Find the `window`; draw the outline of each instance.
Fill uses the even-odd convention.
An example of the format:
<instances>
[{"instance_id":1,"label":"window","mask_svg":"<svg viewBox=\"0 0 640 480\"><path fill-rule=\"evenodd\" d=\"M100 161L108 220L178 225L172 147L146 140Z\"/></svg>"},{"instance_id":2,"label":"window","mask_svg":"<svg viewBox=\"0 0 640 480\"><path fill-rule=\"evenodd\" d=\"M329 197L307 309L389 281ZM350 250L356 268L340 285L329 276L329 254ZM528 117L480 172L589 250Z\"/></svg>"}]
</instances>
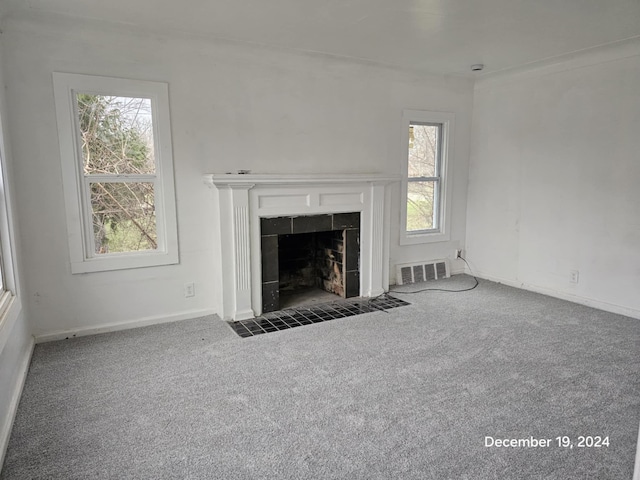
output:
<instances>
[{"instance_id":1,"label":"window","mask_svg":"<svg viewBox=\"0 0 640 480\"><path fill-rule=\"evenodd\" d=\"M8 185L5 184L6 172L4 141L2 134L3 126L0 118L0 333L7 324L7 313L16 294L17 279L14 270L14 253L12 249L12 244L14 243L13 234L11 230L12 221L10 211ZM0 350L2 347L2 335L0 335Z\"/></svg>"},{"instance_id":2,"label":"window","mask_svg":"<svg viewBox=\"0 0 640 480\"><path fill-rule=\"evenodd\" d=\"M168 87L163 83L140 81L72 74L54 73L53 78L61 156L72 273L80 273L171 264L178 262L178 251L173 176L173 166L169 118Z\"/></svg>"},{"instance_id":3,"label":"window","mask_svg":"<svg viewBox=\"0 0 640 480\"><path fill-rule=\"evenodd\" d=\"M4 251L3 247L7 239L7 235L3 234L0 237L0 319L4 312L12 295L12 293L8 287L5 280ZM6 206L4 200L4 192L2 192L0 201L3 214L6 212ZM3 230L9 226L4 224L7 220L5 215L2 216ZM2 184L0 187L5 187Z\"/></svg>"},{"instance_id":4,"label":"window","mask_svg":"<svg viewBox=\"0 0 640 480\"><path fill-rule=\"evenodd\" d=\"M401 244L408 244L449 240L447 227L448 219L448 194L450 190L446 173L448 161L451 151L450 141L453 129L453 114L421 111L405 111L403 115L403 148L402 217Z\"/></svg>"},{"instance_id":5,"label":"window","mask_svg":"<svg viewBox=\"0 0 640 480\"><path fill-rule=\"evenodd\" d=\"M14 293L15 287L12 275L12 253L10 247L10 237L8 211L6 201L6 195L4 189L4 177L3 173L4 167L4 159L2 155L4 149L0 146L0 182L0 327L5 317L3 314L7 311Z\"/></svg>"}]
</instances>

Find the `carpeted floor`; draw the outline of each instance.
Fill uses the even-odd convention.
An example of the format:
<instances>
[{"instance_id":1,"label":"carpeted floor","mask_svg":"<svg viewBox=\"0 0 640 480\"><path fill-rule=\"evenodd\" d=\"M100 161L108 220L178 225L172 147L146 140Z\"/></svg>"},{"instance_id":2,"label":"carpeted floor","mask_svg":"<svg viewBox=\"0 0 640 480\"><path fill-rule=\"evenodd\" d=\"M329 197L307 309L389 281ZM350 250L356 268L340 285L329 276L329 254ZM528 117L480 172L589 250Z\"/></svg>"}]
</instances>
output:
<instances>
[{"instance_id":1,"label":"carpeted floor","mask_svg":"<svg viewBox=\"0 0 640 480\"><path fill-rule=\"evenodd\" d=\"M214 317L37 345L0 478L5 479L162 479L166 478L217 479L631 479L640 415L640 321L485 281L477 289L463 293L428 292L399 296L412 305L240 339L226 323ZM485 436L503 439L552 438L550 447L485 447ZM577 447L580 436L609 437L609 447ZM431 285L457 288L474 283L471 277L460 276ZM575 448L557 446L555 437L569 436Z\"/></svg>"}]
</instances>

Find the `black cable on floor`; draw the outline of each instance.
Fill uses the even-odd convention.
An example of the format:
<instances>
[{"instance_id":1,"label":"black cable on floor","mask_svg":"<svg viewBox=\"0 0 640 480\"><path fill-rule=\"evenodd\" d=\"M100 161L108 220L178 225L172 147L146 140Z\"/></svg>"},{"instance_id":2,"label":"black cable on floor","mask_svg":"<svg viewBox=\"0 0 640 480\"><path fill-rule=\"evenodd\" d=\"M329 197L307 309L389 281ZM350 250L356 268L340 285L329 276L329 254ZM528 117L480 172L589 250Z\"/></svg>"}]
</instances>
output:
<instances>
[{"instance_id":1,"label":"black cable on floor","mask_svg":"<svg viewBox=\"0 0 640 480\"><path fill-rule=\"evenodd\" d=\"M462 292L470 291L474 289L479 285L479 281L473 274L470 266L466 260L462 257L457 257L463 260L469 269L470 274L474 278L475 284L471 287L465 289L455 290L446 289L438 288L428 288L410 291L404 291L394 290L390 289L390 292L401 294L412 294L419 293L427 291L435 291L455 293Z\"/></svg>"}]
</instances>

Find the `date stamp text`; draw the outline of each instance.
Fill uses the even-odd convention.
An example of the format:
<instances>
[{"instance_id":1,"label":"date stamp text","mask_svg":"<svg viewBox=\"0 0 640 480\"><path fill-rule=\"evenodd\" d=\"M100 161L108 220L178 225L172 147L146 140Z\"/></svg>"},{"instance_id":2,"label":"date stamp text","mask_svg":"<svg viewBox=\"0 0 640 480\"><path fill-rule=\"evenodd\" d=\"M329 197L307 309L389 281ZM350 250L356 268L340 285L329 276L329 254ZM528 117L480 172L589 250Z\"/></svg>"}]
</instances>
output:
<instances>
[{"instance_id":1,"label":"date stamp text","mask_svg":"<svg viewBox=\"0 0 640 480\"><path fill-rule=\"evenodd\" d=\"M610 446L610 441L609 436L601 436L581 435L573 437L564 435L553 438L537 438L532 436L521 438L504 438L489 436L484 436L484 446L488 448L550 448L550 447L571 449L576 448L605 448Z\"/></svg>"}]
</instances>

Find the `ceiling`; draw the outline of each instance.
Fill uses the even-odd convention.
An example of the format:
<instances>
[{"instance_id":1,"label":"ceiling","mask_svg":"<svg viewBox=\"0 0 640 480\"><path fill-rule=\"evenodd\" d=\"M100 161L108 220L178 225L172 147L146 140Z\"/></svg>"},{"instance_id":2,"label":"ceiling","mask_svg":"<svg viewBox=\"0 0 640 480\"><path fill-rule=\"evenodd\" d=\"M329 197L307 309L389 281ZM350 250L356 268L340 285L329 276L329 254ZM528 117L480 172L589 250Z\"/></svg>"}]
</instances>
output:
<instances>
[{"instance_id":1,"label":"ceiling","mask_svg":"<svg viewBox=\"0 0 640 480\"><path fill-rule=\"evenodd\" d=\"M487 65L483 74L509 69L573 52L640 36L640 0L179 0L3 0L2 7L4 15L19 15L26 12L45 14L52 13L135 25L167 32L184 31L220 38L309 52L315 52L446 74L470 74L470 64L481 63Z\"/></svg>"}]
</instances>

